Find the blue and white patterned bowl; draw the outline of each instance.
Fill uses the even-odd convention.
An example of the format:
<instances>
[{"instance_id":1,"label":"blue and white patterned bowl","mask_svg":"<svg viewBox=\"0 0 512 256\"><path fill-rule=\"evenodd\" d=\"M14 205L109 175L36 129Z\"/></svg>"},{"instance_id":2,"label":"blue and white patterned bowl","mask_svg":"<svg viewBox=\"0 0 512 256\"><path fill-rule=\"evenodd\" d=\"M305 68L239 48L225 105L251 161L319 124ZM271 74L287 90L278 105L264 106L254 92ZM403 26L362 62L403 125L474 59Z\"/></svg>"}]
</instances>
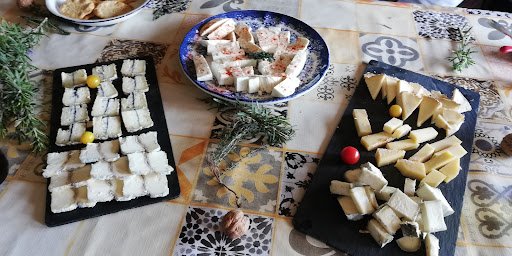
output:
<instances>
[{"instance_id":1,"label":"blue and white patterned bowl","mask_svg":"<svg viewBox=\"0 0 512 256\"><path fill-rule=\"evenodd\" d=\"M314 88L321 80L324 76L329 66L329 53L328 48L324 40L313 28L301 21L292 17L282 14L266 11L247 10L243 11L235 11L216 15L202 21L192 28L185 36L179 51L181 64L185 73L190 80L203 91L215 97L230 101L236 101L250 103L275 103L288 101L303 95ZM298 37L304 37L309 39L310 43L308 47L309 54L304 68L298 77L301 81L300 86L296 89L295 93L287 97L279 98L274 97L269 94L260 95L256 93L252 94L234 91L219 85L214 81L201 82L196 80L195 68L192 59L195 56L199 54L206 55L206 48L198 43L201 38L198 33L202 25L214 18L233 18L236 22L243 21L254 30L262 26L267 27L273 26L278 27L285 31L290 31L292 43Z\"/></svg>"}]
</instances>

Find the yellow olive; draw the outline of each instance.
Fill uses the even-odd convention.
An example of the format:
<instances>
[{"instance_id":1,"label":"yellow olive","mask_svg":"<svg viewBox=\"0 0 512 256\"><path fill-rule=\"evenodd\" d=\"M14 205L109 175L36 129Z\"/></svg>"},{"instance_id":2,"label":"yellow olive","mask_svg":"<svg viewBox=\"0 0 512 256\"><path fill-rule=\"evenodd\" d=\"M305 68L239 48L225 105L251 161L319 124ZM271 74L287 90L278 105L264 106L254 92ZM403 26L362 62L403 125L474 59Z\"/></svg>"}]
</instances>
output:
<instances>
[{"instance_id":1,"label":"yellow olive","mask_svg":"<svg viewBox=\"0 0 512 256\"><path fill-rule=\"evenodd\" d=\"M389 114L393 117L397 118L401 116L402 112L402 107L398 105L392 105L389 110Z\"/></svg>"},{"instance_id":2,"label":"yellow olive","mask_svg":"<svg viewBox=\"0 0 512 256\"><path fill-rule=\"evenodd\" d=\"M81 143L85 144L92 143L94 140L94 134L91 132L87 131L83 133L80 139Z\"/></svg>"},{"instance_id":3,"label":"yellow olive","mask_svg":"<svg viewBox=\"0 0 512 256\"><path fill-rule=\"evenodd\" d=\"M99 85L101 81L100 81L99 77L98 77L94 75L89 75L86 80L87 85L91 88L97 88Z\"/></svg>"}]
</instances>

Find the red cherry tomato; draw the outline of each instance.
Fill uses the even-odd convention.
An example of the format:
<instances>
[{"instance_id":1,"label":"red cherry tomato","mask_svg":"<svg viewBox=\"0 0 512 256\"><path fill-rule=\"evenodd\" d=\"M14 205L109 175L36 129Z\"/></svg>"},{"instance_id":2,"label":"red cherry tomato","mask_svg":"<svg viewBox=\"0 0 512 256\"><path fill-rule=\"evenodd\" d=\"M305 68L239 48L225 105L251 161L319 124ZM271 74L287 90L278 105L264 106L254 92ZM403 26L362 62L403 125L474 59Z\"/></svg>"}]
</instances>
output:
<instances>
[{"instance_id":1,"label":"red cherry tomato","mask_svg":"<svg viewBox=\"0 0 512 256\"><path fill-rule=\"evenodd\" d=\"M358 162L360 158L360 154L358 150L356 148L349 146L347 147L346 147L341 151L341 155L342 161L346 163L347 164L354 164Z\"/></svg>"}]
</instances>

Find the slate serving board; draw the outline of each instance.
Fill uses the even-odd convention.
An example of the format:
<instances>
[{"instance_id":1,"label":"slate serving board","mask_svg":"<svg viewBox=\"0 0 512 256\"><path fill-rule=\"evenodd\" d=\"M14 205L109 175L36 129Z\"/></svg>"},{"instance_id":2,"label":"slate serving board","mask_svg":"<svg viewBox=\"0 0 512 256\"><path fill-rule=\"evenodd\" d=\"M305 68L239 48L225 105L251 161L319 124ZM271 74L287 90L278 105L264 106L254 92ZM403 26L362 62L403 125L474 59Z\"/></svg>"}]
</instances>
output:
<instances>
[{"instance_id":1,"label":"slate serving board","mask_svg":"<svg viewBox=\"0 0 512 256\"><path fill-rule=\"evenodd\" d=\"M348 221L345 216L337 200L337 196L330 194L329 187L331 180L344 180L343 175L345 171L357 168L368 161L376 165L374 157L376 150L369 152L360 144L360 139L357 135L352 115L353 108L361 108L367 110L373 133L382 131L384 123L391 118L388 112L389 106L386 100L381 98L380 93L375 101L371 97L364 79L361 80L324 154L312 181L293 220L295 228L326 243L331 246L351 255L426 255L424 244L418 252L410 253L402 251L394 241L381 249L370 234L361 233L360 230L366 230L367 222L372 218L368 216L359 221ZM448 230L434 234L440 239L440 256L454 255L461 212L469 165L480 98L479 94L454 85L406 70L376 61L371 61L368 65L365 72L379 74L383 73L406 81L419 83L429 90L437 90L450 97L454 88L458 88L469 101L473 110L465 113L465 122L455 135L462 141L462 145L468 153L461 160L461 171L455 179L448 183L442 183L439 187L456 213L445 218ZM403 189L405 178L392 164L380 168L391 186ZM348 165L341 162L340 153L345 146L353 146L359 150L361 157L358 163L354 165ZM420 127L415 126L419 110L416 110L405 122L415 129L433 126L440 133L432 142L445 138L445 131L430 124L430 119ZM416 150L407 151L405 158L409 158L423 146L425 142Z\"/></svg>"},{"instance_id":2,"label":"slate serving board","mask_svg":"<svg viewBox=\"0 0 512 256\"><path fill-rule=\"evenodd\" d=\"M179 183L176 171L174 171L169 175L167 175L169 189L169 193L166 197L152 198L145 196L128 201L121 202L115 200L108 202L97 203L95 207L89 208L78 208L72 211L61 213L53 213L50 208L51 198L50 193L47 189L46 203L45 222L47 226L51 227L100 216L146 205L170 200L176 198L180 195L180 190ZM152 131L156 131L161 150L166 152L169 164L176 170L176 167L167 126L158 82L154 63L152 57L139 57L138 59L146 60L146 78L149 85L149 90L146 95L148 105L154 125L152 127L132 133L127 132L123 123L122 128L122 137L130 135L136 135ZM79 69L86 69L88 75L92 74L92 67L114 63L116 64L118 78L112 82L117 90L118 94L117 98L121 98L126 97L122 90L122 74L120 72L123 60L114 61L62 68L54 71L53 82L51 121L51 127L49 141L49 152L58 152L81 149L85 145L57 146L55 142L58 128L61 128L60 122L60 118L63 106L62 101L64 90L61 79L61 72L72 72ZM91 101L88 105L88 110L92 122L91 111L96 95L97 89L90 89L91 97ZM86 130L92 131L92 126ZM94 143L102 141L95 140Z\"/></svg>"}]
</instances>

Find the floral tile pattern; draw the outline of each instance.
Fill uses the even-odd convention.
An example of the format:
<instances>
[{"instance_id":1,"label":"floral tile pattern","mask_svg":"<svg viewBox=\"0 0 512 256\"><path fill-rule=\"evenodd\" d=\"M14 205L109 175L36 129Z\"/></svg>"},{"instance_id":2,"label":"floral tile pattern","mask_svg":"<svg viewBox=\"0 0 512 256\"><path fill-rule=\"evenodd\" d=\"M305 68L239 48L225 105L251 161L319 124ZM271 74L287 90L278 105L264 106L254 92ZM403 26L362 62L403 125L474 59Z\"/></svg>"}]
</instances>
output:
<instances>
[{"instance_id":1,"label":"floral tile pattern","mask_svg":"<svg viewBox=\"0 0 512 256\"><path fill-rule=\"evenodd\" d=\"M420 11L418 10L413 12L414 18L417 28L419 36L423 38L442 39L446 39L460 42L461 38L458 32L455 28L469 28L467 20L463 15L449 13L445 13L429 11ZM474 41L474 38L471 39Z\"/></svg>"},{"instance_id":2,"label":"floral tile pattern","mask_svg":"<svg viewBox=\"0 0 512 256\"><path fill-rule=\"evenodd\" d=\"M215 14L245 9L245 5L247 4L247 0L199 0L197 1L192 1L188 11L189 13L200 14Z\"/></svg>"},{"instance_id":3,"label":"floral tile pattern","mask_svg":"<svg viewBox=\"0 0 512 256\"><path fill-rule=\"evenodd\" d=\"M284 162L285 160L285 165L283 169L283 173L278 213L280 215L290 217L294 216L297 209L312 179L320 160L317 156L303 153L286 152Z\"/></svg>"},{"instance_id":4,"label":"floral tile pattern","mask_svg":"<svg viewBox=\"0 0 512 256\"><path fill-rule=\"evenodd\" d=\"M500 143L505 135L512 133L512 125L506 125L493 123L482 121L478 121L476 127L473 149L471 153L470 171L477 172L482 172L494 174L512 176L512 171L510 167L512 164L512 158L501 150Z\"/></svg>"},{"instance_id":5,"label":"floral tile pattern","mask_svg":"<svg viewBox=\"0 0 512 256\"><path fill-rule=\"evenodd\" d=\"M251 148L238 146L233 152L228 155L226 159L221 161L218 168L225 173L222 176L222 181L240 197L243 209L248 209L263 212L275 212L275 207L277 202L279 183L279 179L281 176L281 167L283 156L283 152L265 148ZM220 184L205 160L203 162L200 173L198 178L193 200L203 203L210 203L222 205L229 205L236 208L236 196L221 185ZM207 150L208 153L215 149L217 144L210 143Z\"/></svg>"},{"instance_id":6,"label":"floral tile pattern","mask_svg":"<svg viewBox=\"0 0 512 256\"><path fill-rule=\"evenodd\" d=\"M192 0L181 0L177 1L180 3L176 4L177 0L151 0L145 8L154 9L161 7L163 7L163 9L171 10L174 12L185 12L189 6L191 1Z\"/></svg>"},{"instance_id":7,"label":"floral tile pattern","mask_svg":"<svg viewBox=\"0 0 512 256\"><path fill-rule=\"evenodd\" d=\"M156 65L160 63L166 52L167 45L144 42L139 41L127 40L112 39L109 43L101 52L101 57L97 60L100 62L112 61L121 59L130 58L141 56L151 56L153 59Z\"/></svg>"},{"instance_id":8,"label":"floral tile pattern","mask_svg":"<svg viewBox=\"0 0 512 256\"><path fill-rule=\"evenodd\" d=\"M304 95L303 99L339 103L349 101L353 94L361 76L357 65L331 63L323 79L315 89Z\"/></svg>"},{"instance_id":9,"label":"floral tile pattern","mask_svg":"<svg viewBox=\"0 0 512 256\"><path fill-rule=\"evenodd\" d=\"M269 255L272 247L272 241L274 225L274 219L262 216L248 214L250 221L249 231L241 237L236 239L232 239L228 237L222 232L221 225L222 218L228 211L211 208L205 208L189 207L186 214L177 243L172 254L176 256L181 255L238 255Z\"/></svg>"},{"instance_id":10,"label":"floral tile pattern","mask_svg":"<svg viewBox=\"0 0 512 256\"><path fill-rule=\"evenodd\" d=\"M500 47L504 45L508 45L512 44L512 39L504 34L491 27L489 24L489 19L484 17L476 16L469 16L467 17L473 28L472 31L479 43L483 45L487 45L498 46ZM501 25L510 30L512 27L512 21L507 19L493 19Z\"/></svg>"},{"instance_id":11,"label":"floral tile pattern","mask_svg":"<svg viewBox=\"0 0 512 256\"><path fill-rule=\"evenodd\" d=\"M411 2L410 6L415 9L427 10L438 11L442 11L458 13L464 14L464 9L462 8L447 6L430 5L418 4L412 4Z\"/></svg>"}]
</instances>

